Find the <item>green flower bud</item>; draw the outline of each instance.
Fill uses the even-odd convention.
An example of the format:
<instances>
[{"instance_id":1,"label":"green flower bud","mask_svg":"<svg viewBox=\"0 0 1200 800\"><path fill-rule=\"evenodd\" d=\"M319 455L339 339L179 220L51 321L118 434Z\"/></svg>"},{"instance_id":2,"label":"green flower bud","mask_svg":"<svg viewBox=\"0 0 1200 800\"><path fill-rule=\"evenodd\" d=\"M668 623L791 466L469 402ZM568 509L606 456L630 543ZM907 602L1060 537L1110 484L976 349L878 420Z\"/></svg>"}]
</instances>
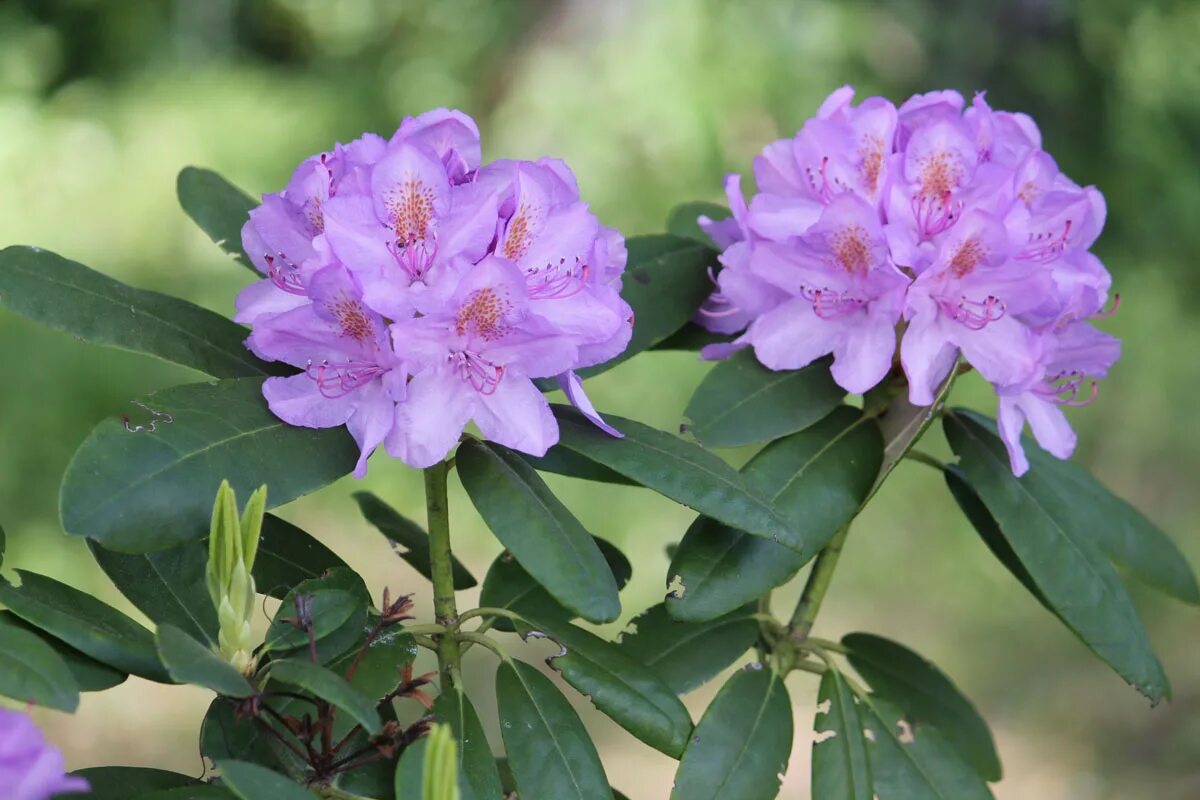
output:
<instances>
[{"instance_id":1,"label":"green flower bud","mask_svg":"<svg viewBox=\"0 0 1200 800\"><path fill-rule=\"evenodd\" d=\"M253 493L239 517L235 492L227 481L222 481L215 499L210 527L209 558L206 570L206 586L217 612L220 627L218 636L219 652L222 657L245 674L252 674L255 667L254 646L251 627L256 601L256 589L252 571L266 507L266 486L261 487Z\"/></svg>"},{"instance_id":2,"label":"green flower bud","mask_svg":"<svg viewBox=\"0 0 1200 800\"><path fill-rule=\"evenodd\" d=\"M449 726L444 724L435 724L430 730L424 758L422 800L461 800L457 779L457 743Z\"/></svg>"}]
</instances>

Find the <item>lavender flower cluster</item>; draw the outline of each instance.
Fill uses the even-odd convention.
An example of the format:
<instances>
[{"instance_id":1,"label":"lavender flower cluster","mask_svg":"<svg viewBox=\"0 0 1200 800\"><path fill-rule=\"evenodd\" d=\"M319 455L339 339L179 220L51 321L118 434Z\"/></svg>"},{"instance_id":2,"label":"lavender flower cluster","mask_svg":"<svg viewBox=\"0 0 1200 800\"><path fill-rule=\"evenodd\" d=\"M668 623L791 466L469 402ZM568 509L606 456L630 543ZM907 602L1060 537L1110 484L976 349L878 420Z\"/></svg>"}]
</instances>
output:
<instances>
[{"instance_id":1,"label":"lavender flower cluster","mask_svg":"<svg viewBox=\"0 0 1200 800\"><path fill-rule=\"evenodd\" d=\"M254 328L246 344L261 358L288 363L303 371L295 376L267 379L263 390L272 412L289 424L319 428L346 425L362 450L355 474L365 476L367 458L378 446L414 467L427 467L443 459L472 420L487 439L539 456L558 440L558 426L534 378L556 377L570 398L601 425L573 371L611 359L625 348L631 334L632 312L619 295L627 251L620 233L601 225L581 200L574 175L560 160L481 162L480 136L474 120L459 112L439 109L405 120L389 141L372 134L303 161L282 193L266 195L242 231L244 249L266 278L241 292L236 319Z\"/></svg>"},{"instance_id":2,"label":"lavender flower cluster","mask_svg":"<svg viewBox=\"0 0 1200 800\"><path fill-rule=\"evenodd\" d=\"M65 774L64 761L61 751L46 742L42 733L25 713L0 708L0 796L7 800L46 800L59 795L89 792L89 785L85 779Z\"/></svg>"},{"instance_id":3,"label":"lavender flower cluster","mask_svg":"<svg viewBox=\"0 0 1200 800\"><path fill-rule=\"evenodd\" d=\"M696 319L711 331L742 334L728 344L709 345L704 356L718 359L750 346L761 363L774 370L796 369L832 352L835 381L853 394L871 390L892 370L898 349L912 404L929 406L960 356L994 386L999 399L999 427L1017 476L1029 469L1020 434L1027 421L1040 445L1058 458L1069 458L1077 441L1061 407L1088 403L1095 397L1096 383L1119 357L1120 343L1086 321L1103 315L1112 278L1090 249L1104 226L1106 207L1100 191L1073 183L1042 148L1040 131L1028 115L992 110L980 93L968 108L958 92L943 91L914 96L898 108L879 96L852 105L854 90L847 86L832 93L794 138L770 143L753 163L758 192L747 205L736 174L725 182L733 217L717 222L701 217L701 226L723 250L716 289Z\"/></svg>"}]
</instances>

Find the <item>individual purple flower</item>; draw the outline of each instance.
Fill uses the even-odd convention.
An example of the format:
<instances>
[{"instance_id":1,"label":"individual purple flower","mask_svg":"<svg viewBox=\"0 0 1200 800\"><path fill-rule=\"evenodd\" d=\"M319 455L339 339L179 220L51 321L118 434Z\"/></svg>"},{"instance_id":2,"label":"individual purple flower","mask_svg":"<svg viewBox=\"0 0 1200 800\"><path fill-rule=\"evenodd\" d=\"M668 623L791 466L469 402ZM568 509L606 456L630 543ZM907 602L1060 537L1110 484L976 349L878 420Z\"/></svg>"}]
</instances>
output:
<instances>
[{"instance_id":1,"label":"individual purple flower","mask_svg":"<svg viewBox=\"0 0 1200 800\"><path fill-rule=\"evenodd\" d=\"M896 343L895 329L908 279L891 265L877 212L861 197L849 192L839 195L825 207L817 223L788 244L769 243L755 249L749 268L756 277L790 295L790 299L756 318L735 345L752 345L760 362L774 370L799 368L828 353L834 353L833 377L846 390L861 394L877 384L890 370Z\"/></svg>"},{"instance_id":2,"label":"individual purple flower","mask_svg":"<svg viewBox=\"0 0 1200 800\"><path fill-rule=\"evenodd\" d=\"M87 792L91 790L85 779L65 774L64 760L61 752L45 741L43 734L26 714L0 708L0 796L7 800L49 800L56 795Z\"/></svg>"},{"instance_id":3,"label":"individual purple flower","mask_svg":"<svg viewBox=\"0 0 1200 800\"><path fill-rule=\"evenodd\" d=\"M387 452L414 467L428 467L443 459L458 440L468 422L474 421L485 438L539 457L558 440L558 428L547 401L531 379L558 375L573 368L579 347L532 312L526 276L512 261L492 256L461 276L443 307L395 323L391 328L396 349L407 354L413 374L405 401L398 406L397 422L386 439Z\"/></svg>"},{"instance_id":4,"label":"individual purple flower","mask_svg":"<svg viewBox=\"0 0 1200 800\"><path fill-rule=\"evenodd\" d=\"M261 358L286 362L303 370L300 375L268 378L262 387L272 413L290 424L315 428L347 426L362 452L355 469L356 478L365 476L367 456L382 442L395 424L395 403L406 396L406 374L400 359L393 351L388 328L382 317L365 304L357 278L341 264L332 264L314 273L307 283L308 303L286 312L259 319L246 345Z\"/></svg>"}]
</instances>

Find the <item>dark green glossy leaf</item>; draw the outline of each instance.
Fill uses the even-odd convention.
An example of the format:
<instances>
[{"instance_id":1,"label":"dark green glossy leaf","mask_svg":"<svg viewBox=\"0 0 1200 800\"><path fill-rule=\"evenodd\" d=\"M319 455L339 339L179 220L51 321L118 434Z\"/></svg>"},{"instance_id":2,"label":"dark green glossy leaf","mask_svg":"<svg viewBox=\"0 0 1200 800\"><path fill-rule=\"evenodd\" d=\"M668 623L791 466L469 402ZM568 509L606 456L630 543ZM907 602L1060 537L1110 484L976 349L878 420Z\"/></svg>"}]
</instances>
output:
<instances>
[{"instance_id":1,"label":"dark green glossy leaf","mask_svg":"<svg viewBox=\"0 0 1200 800\"><path fill-rule=\"evenodd\" d=\"M331 550L302 529L278 517L268 514L264 518L257 555L253 570L257 591L282 600L294 586L307 579L319 577L327 571L336 567L348 568L344 561Z\"/></svg>"},{"instance_id":2,"label":"dark green glossy leaf","mask_svg":"<svg viewBox=\"0 0 1200 800\"><path fill-rule=\"evenodd\" d=\"M397 800L424 800L424 762L429 741L427 735L409 745L402 753L396 767L394 778L394 792ZM462 792L461 775L459 787ZM461 800L471 800L464 796Z\"/></svg>"},{"instance_id":3,"label":"dark green glossy leaf","mask_svg":"<svg viewBox=\"0 0 1200 800\"><path fill-rule=\"evenodd\" d=\"M264 732L254 719L236 716L234 701L219 697L211 704L201 724L200 737L200 754L213 762L231 758L260 764L276 770L287 762L298 768L302 766L299 760L272 736Z\"/></svg>"},{"instance_id":4,"label":"dark green glossy leaf","mask_svg":"<svg viewBox=\"0 0 1200 800\"><path fill-rule=\"evenodd\" d=\"M217 767L220 772L223 784L229 788L242 800L313 800L314 795L280 774L255 763L231 760L217 762Z\"/></svg>"},{"instance_id":5,"label":"dark green glossy leaf","mask_svg":"<svg viewBox=\"0 0 1200 800\"><path fill-rule=\"evenodd\" d=\"M874 484L882 456L882 442L877 427L858 410L843 406L807 429L769 444L742 469L743 480L790 519L795 534L780 544L747 536L744 532L701 518L690 527L672 561L668 576L678 576L683 585L683 596L668 598L667 607L672 616L682 621L698 622L724 615L788 580L857 514Z\"/></svg>"},{"instance_id":6,"label":"dark green glossy leaf","mask_svg":"<svg viewBox=\"0 0 1200 800\"><path fill-rule=\"evenodd\" d=\"M562 606L506 551L496 558L485 577L480 597L480 606L509 609L521 614L545 620L553 619L572 620L578 617ZM593 537L611 572L619 590L625 586L632 574L632 568L628 560L620 550L610 543L598 537ZM493 625L497 630L512 631L514 626L507 620L498 617Z\"/></svg>"},{"instance_id":7,"label":"dark green glossy leaf","mask_svg":"<svg viewBox=\"0 0 1200 800\"><path fill-rule=\"evenodd\" d=\"M550 448L546 455L541 458L522 454L522 457L532 466L539 471L552 473L579 479L619 485L636 486L636 483L614 471L561 446L556 445Z\"/></svg>"},{"instance_id":8,"label":"dark green glossy leaf","mask_svg":"<svg viewBox=\"0 0 1200 800\"><path fill-rule=\"evenodd\" d=\"M774 800L779 793L780 777L786 770L792 743L793 725L789 697L782 678L768 668L760 667L739 670L729 679L709 706L697 727L679 765L671 795L672 800Z\"/></svg>"},{"instance_id":9,"label":"dark green glossy leaf","mask_svg":"<svg viewBox=\"0 0 1200 800\"><path fill-rule=\"evenodd\" d=\"M404 632L402 628L393 626L388 628L373 638L351 675L348 671L359 657L360 648L353 648L328 665L330 669L341 674L346 674L351 685L372 699L380 700L402 682L405 668L412 664L416 656L417 647L412 637Z\"/></svg>"},{"instance_id":10,"label":"dark green glossy leaf","mask_svg":"<svg viewBox=\"0 0 1200 800\"><path fill-rule=\"evenodd\" d=\"M738 660L756 641L759 631L758 622L750 617L755 613L755 605L751 603L728 614L710 621L695 623L678 622L670 617L664 604L658 604L634 619L635 631L621 636L619 648L655 673L675 693L682 694L698 687Z\"/></svg>"},{"instance_id":11,"label":"dark green glossy leaf","mask_svg":"<svg viewBox=\"0 0 1200 800\"><path fill-rule=\"evenodd\" d=\"M910 725L899 708L883 699L872 696L861 700L859 708L864 728L871 733L867 738L867 750L875 792L880 800L992 800L992 795L984 781L937 729Z\"/></svg>"},{"instance_id":12,"label":"dark green glossy leaf","mask_svg":"<svg viewBox=\"0 0 1200 800\"><path fill-rule=\"evenodd\" d=\"M511 450L494 444L469 439L457 449L456 462L461 480L472 502L491 530L521 564L559 603L588 620L596 623L614 620L620 612L617 586L603 556L588 532L552 493L533 468Z\"/></svg>"},{"instance_id":13,"label":"dark green glossy leaf","mask_svg":"<svg viewBox=\"0 0 1200 800\"><path fill-rule=\"evenodd\" d=\"M624 353L607 362L578 372L585 378L607 370L662 341L685 325L713 288L707 270L716 263L716 250L691 239L670 235L650 235L628 238L628 258L621 294L635 314L632 337Z\"/></svg>"},{"instance_id":14,"label":"dark green glossy leaf","mask_svg":"<svg viewBox=\"0 0 1200 800\"><path fill-rule=\"evenodd\" d=\"M684 202L673 208L669 214L667 222L667 232L673 235L689 238L711 247L715 245L711 239L699 226L698 219L701 215L708 217L711 221L720 221L732 215L728 207L716 203L700 201Z\"/></svg>"},{"instance_id":15,"label":"dark green glossy leaf","mask_svg":"<svg viewBox=\"0 0 1200 800\"><path fill-rule=\"evenodd\" d=\"M237 800L237 795L230 790L220 786L201 784L202 785L187 786L157 790L137 796L135 800Z\"/></svg>"},{"instance_id":16,"label":"dark green glossy leaf","mask_svg":"<svg viewBox=\"0 0 1200 800\"><path fill-rule=\"evenodd\" d=\"M213 497L222 479L228 479L235 491L244 497L264 483L270 486L268 503L278 506L323 486L352 471L358 449L344 428L317 430L288 425L269 412L258 379L239 379L177 386L144 397L145 405L172 417L169 424L162 418L154 431L131 433L119 419L109 418L99 424L76 452L64 476L60 501L63 523L68 533L93 538L107 548L127 552L145 552L204 538L209 529Z\"/></svg>"},{"instance_id":17,"label":"dark green glossy leaf","mask_svg":"<svg viewBox=\"0 0 1200 800\"><path fill-rule=\"evenodd\" d=\"M795 525L788 520L767 500L747 484L739 474L723 460L699 446L678 437L614 415L606 415L606 419L625 435L619 440L601 431L573 408L555 405L554 410L560 426L560 445L607 467L669 498L728 524L760 536L777 537L784 542L796 538Z\"/></svg>"},{"instance_id":18,"label":"dark green glossy leaf","mask_svg":"<svg viewBox=\"0 0 1200 800\"><path fill-rule=\"evenodd\" d=\"M51 252L29 247L13 246L0 251L0 305L22 316L89 342L157 357L220 378L289 374L292 368L265 363L254 356L244 345L248 330L216 313L174 297L132 287Z\"/></svg>"},{"instance_id":19,"label":"dark green glossy leaf","mask_svg":"<svg viewBox=\"0 0 1200 800\"><path fill-rule=\"evenodd\" d=\"M674 351L697 352L706 346L711 344L728 342L733 338L734 334L724 334L711 332L692 322L690 322L681 329L652 347L652 351Z\"/></svg>"},{"instance_id":20,"label":"dark green glossy leaf","mask_svg":"<svg viewBox=\"0 0 1200 800\"><path fill-rule=\"evenodd\" d=\"M85 778L91 786L91 793L84 796L89 800L129 800L140 797L140 793L183 787L198 786L200 782L188 776L159 769L135 767L94 767L73 771L72 775Z\"/></svg>"},{"instance_id":21,"label":"dark green glossy leaf","mask_svg":"<svg viewBox=\"0 0 1200 800\"><path fill-rule=\"evenodd\" d=\"M381 722L373 699L354 687L339 675L328 669L300 660L284 660L270 663L271 679L297 687L318 697L345 711L369 733L377 734L381 727Z\"/></svg>"},{"instance_id":22,"label":"dark green glossy leaf","mask_svg":"<svg viewBox=\"0 0 1200 800\"><path fill-rule=\"evenodd\" d=\"M483 727L469 699L455 688L438 696L432 711L436 719L450 726L457 741L459 765L459 785L463 800L487 800L500 797L503 792L495 761Z\"/></svg>"},{"instance_id":23,"label":"dark green glossy leaf","mask_svg":"<svg viewBox=\"0 0 1200 800\"><path fill-rule=\"evenodd\" d=\"M35 704L73 713L79 704L79 687L68 666L49 645L36 635L12 625L0 624L0 694L19 702Z\"/></svg>"},{"instance_id":24,"label":"dark green glossy leaf","mask_svg":"<svg viewBox=\"0 0 1200 800\"><path fill-rule=\"evenodd\" d=\"M828 711L816 714L811 783L812 797L830 800L873 800L874 795L863 725L856 699L840 672L831 668L822 676L818 697L818 707L828 703Z\"/></svg>"},{"instance_id":25,"label":"dark green glossy leaf","mask_svg":"<svg viewBox=\"0 0 1200 800\"><path fill-rule=\"evenodd\" d=\"M248 220L249 211L258 205L256 201L214 171L190 166L184 168L177 177L177 196L183 209L218 246L248 268L257 272L243 250L241 243L241 229Z\"/></svg>"},{"instance_id":26,"label":"dark green glossy leaf","mask_svg":"<svg viewBox=\"0 0 1200 800\"><path fill-rule=\"evenodd\" d=\"M282 602L265 636L264 647L275 654L298 649L308 650L309 642L308 632L294 624L297 615L296 596L304 596L310 599L313 620L314 638L317 643L318 657L323 663L341 655L357 640L365 625L370 601L369 592L361 577L347 566L330 570L320 578L310 579L297 584Z\"/></svg>"},{"instance_id":27,"label":"dark green glossy leaf","mask_svg":"<svg viewBox=\"0 0 1200 800\"><path fill-rule=\"evenodd\" d=\"M391 542L396 553L422 575L431 580L429 536L421 526L405 517L372 493L363 491L353 495L365 519ZM452 557L454 588L460 591L475 586L477 582L467 569L458 559Z\"/></svg>"},{"instance_id":28,"label":"dark green glossy leaf","mask_svg":"<svg viewBox=\"0 0 1200 800\"><path fill-rule=\"evenodd\" d=\"M169 624L159 625L157 633L157 647L160 658L172 677L179 682L202 686L224 696L242 698L255 694L255 689L238 670L188 634Z\"/></svg>"},{"instance_id":29,"label":"dark green glossy leaf","mask_svg":"<svg viewBox=\"0 0 1200 800\"><path fill-rule=\"evenodd\" d=\"M863 633L851 633L841 640L848 649L847 659L870 686L874 695L884 698L902 710L908 722L917 727L933 725L945 736L986 780L995 781L1001 778L1001 766L991 734L986 723L971 703L937 667L906 647L882 637Z\"/></svg>"},{"instance_id":30,"label":"dark green glossy leaf","mask_svg":"<svg viewBox=\"0 0 1200 800\"><path fill-rule=\"evenodd\" d=\"M1049 605L1094 652L1154 703L1171 694L1166 676L1153 653L1134 606L1105 552L1099 548L1093 530L1076 528L1077 518L1062 507L1064 499L1049 489L1032 472L1019 479L1012 475L1005 446L979 416L957 409L944 416L945 432L955 453L959 455L961 469ZM1086 502L1086 498L1071 498L1065 503Z\"/></svg>"},{"instance_id":31,"label":"dark green glossy leaf","mask_svg":"<svg viewBox=\"0 0 1200 800\"><path fill-rule=\"evenodd\" d=\"M155 623L173 625L192 638L212 645L217 642L219 625L205 579L208 552L207 545L201 542L190 542L170 549L141 554L128 554L107 550L89 539L88 546L93 556L104 572L127 599Z\"/></svg>"},{"instance_id":32,"label":"dark green glossy leaf","mask_svg":"<svg viewBox=\"0 0 1200 800\"><path fill-rule=\"evenodd\" d=\"M616 645L566 622L530 620L531 625L552 636L567 652L547 659L548 665L559 672L567 683L591 700L594 705L641 741L674 758L680 758L693 727L689 713L669 686L652 671ZM529 630L519 623L518 630Z\"/></svg>"},{"instance_id":33,"label":"dark green glossy leaf","mask_svg":"<svg viewBox=\"0 0 1200 800\"><path fill-rule=\"evenodd\" d=\"M562 800L612 800L612 794L596 749L577 714L551 681L532 666L519 661L502 663L496 674L496 691L502 738L518 791L522 797Z\"/></svg>"},{"instance_id":34,"label":"dark green glossy leaf","mask_svg":"<svg viewBox=\"0 0 1200 800\"><path fill-rule=\"evenodd\" d=\"M687 430L706 447L732 447L770 440L799 431L823 418L839 405L846 392L834 382L829 370L830 359L821 359L799 370L773 371L761 365L749 349L740 351L727 360L718 363L710 370L692 396L685 412Z\"/></svg>"},{"instance_id":35,"label":"dark green glossy leaf","mask_svg":"<svg viewBox=\"0 0 1200 800\"><path fill-rule=\"evenodd\" d=\"M93 659L42 630L30 624L8 611L0 611L0 626L14 627L28 632L36 636L44 643L52 648L66 665L72 674L81 692L92 692L106 690L124 682L129 675L121 671Z\"/></svg>"},{"instance_id":36,"label":"dark green glossy leaf","mask_svg":"<svg viewBox=\"0 0 1200 800\"><path fill-rule=\"evenodd\" d=\"M6 535L2 526L0 526L0 566L3 566L4 558L6 550Z\"/></svg>"},{"instance_id":37,"label":"dark green glossy leaf","mask_svg":"<svg viewBox=\"0 0 1200 800\"><path fill-rule=\"evenodd\" d=\"M19 589L0 579L0 600L12 613L96 660L126 672L160 682L170 682L170 678L158 658L153 636L148 630L122 613L87 594L48 577L22 570L16 570L22 581Z\"/></svg>"}]
</instances>

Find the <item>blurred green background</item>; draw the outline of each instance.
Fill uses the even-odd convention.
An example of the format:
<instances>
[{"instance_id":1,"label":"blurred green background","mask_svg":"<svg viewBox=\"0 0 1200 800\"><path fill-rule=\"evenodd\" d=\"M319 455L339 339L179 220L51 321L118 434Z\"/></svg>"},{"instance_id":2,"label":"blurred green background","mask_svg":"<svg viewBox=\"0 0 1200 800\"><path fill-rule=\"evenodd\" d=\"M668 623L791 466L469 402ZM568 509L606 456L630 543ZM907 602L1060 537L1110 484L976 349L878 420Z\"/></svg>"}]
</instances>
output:
<instances>
[{"instance_id":1,"label":"blurred green background","mask_svg":"<svg viewBox=\"0 0 1200 800\"><path fill-rule=\"evenodd\" d=\"M681 200L718 199L725 172L749 173L750 159L769 140L793 133L829 90L845 83L898 100L929 88L986 89L992 106L1034 114L1049 150L1078 182L1096 184L1107 196L1111 216L1097 250L1113 272L1125 303L1105 328L1125 339L1125 352L1094 406L1071 412L1082 437L1078 459L1163 526L1200 565L1200 426L1193 406L1200 387L1200 276L1193 256L1200 248L1200 3L1109 0L899 0L887 3L778 0L63 0L0 0L0 244L37 243L139 286L167 290L226 313L248 274L222 256L176 207L174 176L187 163L216 168L253 194L280 189L299 159L370 129L388 135L403 116L444 104L473 114L483 130L485 158L563 156L601 219L632 234L661 230L668 210ZM1142 615L1175 687L1175 700L1152 710L1025 593L979 544L932 472L904 465L858 522L817 630L828 638L861 628L903 640L946 669L991 720L1006 768L998 798L1197 798L1200 791L1200 613L1133 586ZM91 427L145 391L199 378L186 370L86 345L0 313L0 520L9 532L8 567L33 568L95 591L125 609L78 542L63 536L56 516L56 490L68 458ZM77 716L39 714L73 767L107 763L153 764L199 775L196 739L204 693L132 681L111 693L86 696ZM663 546L680 538L690 515L648 492L555 480L554 486L592 530L627 547L635 566L624 618L662 598L667 564ZM348 479L283 511L360 568L375 590L426 592L421 580L359 519L349 494L364 485ZM688 354L647 354L593 381L596 405L670 430L706 368ZM666 798L674 764L589 712L612 782L636 800ZM800 673L789 679L798 734L783 798L807 798L814 680ZM453 511L458 552L480 577L499 549L456 486ZM378 457L365 486L421 519L419 475ZM472 656L467 673L489 712L491 661ZM993 410L984 387L963 380L955 401ZM712 692L704 688L686 699L698 718ZM798 586L775 597L786 614ZM927 449L949 453L936 430Z\"/></svg>"}]
</instances>

